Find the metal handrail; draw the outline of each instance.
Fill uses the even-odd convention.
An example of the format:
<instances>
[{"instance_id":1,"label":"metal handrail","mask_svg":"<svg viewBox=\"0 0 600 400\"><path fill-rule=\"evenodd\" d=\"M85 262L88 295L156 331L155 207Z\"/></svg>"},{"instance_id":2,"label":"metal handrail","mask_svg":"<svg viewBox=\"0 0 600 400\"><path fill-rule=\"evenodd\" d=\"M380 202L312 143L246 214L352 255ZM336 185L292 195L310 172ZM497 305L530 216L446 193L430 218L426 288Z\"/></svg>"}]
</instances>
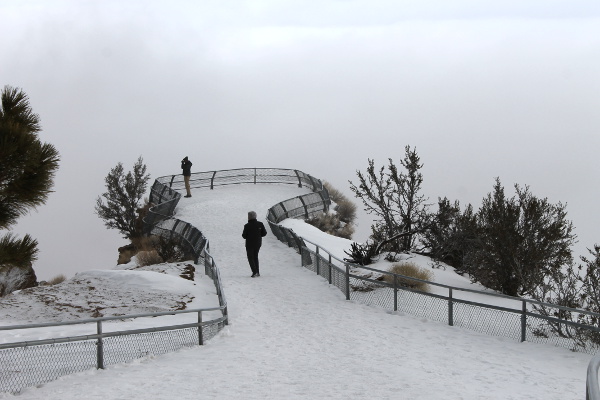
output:
<instances>
[{"instance_id":1,"label":"metal handrail","mask_svg":"<svg viewBox=\"0 0 600 400\"><path fill-rule=\"evenodd\" d=\"M499 293L482 291L474 289L454 287L452 286L402 275L386 271L384 271L341 260L330 252L312 241L302 238L304 242L309 243L323 251L333 259L338 261L345 265L349 265L352 268L358 268L379 273L400 277L400 278L448 289L452 289L453 291L457 291L495 297L522 302L555 308L571 312L593 316L600 319L600 313L596 313L591 311L575 308L570 308L565 306L557 305L536 300L511 296ZM589 327L590 329L600 331L600 328ZM363 279L359 276L353 275L351 276ZM568 321L560 320L560 321L568 324ZM382 281L377 283L385 285Z\"/></svg>"},{"instance_id":2,"label":"metal handrail","mask_svg":"<svg viewBox=\"0 0 600 400\"><path fill-rule=\"evenodd\" d=\"M600 394L599 377L598 377L600 366L600 354L596 354L591 360L588 365L587 371L586 384L586 400L600 400Z\"/></svg>"}]
</instances>

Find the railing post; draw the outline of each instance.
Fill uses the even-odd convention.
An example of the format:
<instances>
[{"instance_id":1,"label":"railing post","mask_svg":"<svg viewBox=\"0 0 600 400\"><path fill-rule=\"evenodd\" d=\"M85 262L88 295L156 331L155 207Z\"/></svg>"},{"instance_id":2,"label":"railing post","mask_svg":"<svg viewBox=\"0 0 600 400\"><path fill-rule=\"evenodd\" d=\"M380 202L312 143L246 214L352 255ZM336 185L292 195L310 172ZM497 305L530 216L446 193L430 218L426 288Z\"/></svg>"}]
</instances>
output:
<instances>
[{"instance_id":1,"label":"railing post","mask_svg":"<svg viewBox=\"0 0 600 400\"><path fill-rule=\"evenodd\" d=\"M103 354L103 343L102 336L99 336L97 342L97 369L104 369ZM102 326L101 321L97 321L97 334L100 335L102 334Z\"/></svg>"},{"instance_id":2,"label":"railing post","mask_svg":"<svg viewBox=\"0 0 600 400\"><path fill-rule=\"evenodd\" d=\"M169 187L172 187L173 182L176 175L173 175L170 181L170 183Z\"/></svg>"},{"instance_id":3,"label":"railing post","mask_svg":"<svg viewBox=\"0 0 600 400\"><path fill-rule=\"evenodd\" d=\"M295 173L298 179L298 187L301 188L302 188L302 183L300 175L298 171L299 170L294 170Z\"/></svg>"},{"instance_id":4,"label":"railing post","mask_svg":"<svg viewBox=\"0 0 600 400\"><path fill-rule=\"evenodd\" d=\"M323 209L323 212L327 212L329 209L330 199L325 199L325 198L322 191L317 191L316 193L320 196Z\"/></svg>"},{"instance_id":5,"label":"railing post","mask_svg":"<svg viewBox=\"0 0 600 400\"><path fill-rule=\"evenodd\" d=\"M523 300L522 303L521 325L521 342L527 341L526 340L526 319L527 305L525 300Z\"/></svg>"},{"instance_id":6,"label":"railing post","mask_svg":"<svg viewBox=\"0 0 600 400\"><path fill-rule=\"evenodd\" d=\"M210 189L213 190L214 188L214 181L216 174L217 171L213 171L213 174L211 178L211 182Z\"/></svg>"},{"instance_id":7,"label":"railing post","mask_svg":"<svg viewBox=\"0 0 600 400\"><path fill-rule=\"evenodd\" d=\"M346 265L346 274L345 278L346 282L346 300L350 300L350 267L347 263Z\"/></svg>"},{"instance_id":8,"label":"railing post","mask_svg":"<svg viewBox=\"0 0 600 400\"><path fill-rule=\"evenodd\" d=\"M303 196L298 196L304 208L305 212L305 218L309 218L308 209L306 204L303 198Z\"/></svg>"},{"instance_id":9,"label":"railing post","mask_svg":"<svg viewBox=\"0 0 600 400\"><path fill-rule=\"evenodd\" d=\"M199 345L203 345L204 344L202 327L201 322L202 324L202 311L198 311L198 331Z\"/></svg>"},{"instance_id":10,"label":"railing post","mask_svg":"<svg viewBox=\"0 0 600 400\"><path fill-rule=\"evenodd\" d=\"M279 203L282 208L284 212L283 216L285 216L285 218L281 219L277 218L279 219L275 222L280 222L284 219L289 218L288 212L283 203L284 202L281 202Z\"/></svg>"},{"instance_id":11,"label":"railing post","mask_svg":"<svg viewBox=\"0 0 600 400\"><path fill-rule=\"evenodd\" d=\"M453 326L453 292L452 288L449 288L448 303L448 322L450 326Z\"/></svg>"},{"instance_id":12,"label":"railing post","mask_svg":"<svg viewBox=\"0 0 600 400\"><path fill-rule=\"evenodd\" d=\"M398 309L398 292L397 275L395 274L393 275L394 279L394 311L397 311Z\"/></svg>"},{"instance_id":13,"label":"railing post","mask_svg":"<svg viewBox=\"0 0 600 400\"><path fill-rule=\"evenodd\" d=\"M254 168L254 184L258 183L257 182L257 170L258 169Z\"/></svg>"},{"instance_id":14,"label":"railing post","mask_svg":"<svg viewBox=\"0 0 600 400\"><path fill-rule=\"evenodd\" d=\"M329 256L329 260L328 264L329 274L328 280L329 284L332 284L332 257L330 253Z\"/></svg>"},{"instance_id":15,"label":"railing post","mask_svg":"<svg viewBox=\"0 0 600 400\"><path fill-rule=\"evenodd\" d=\"M317 275L320 275L320 256L319 251L320 249L317 245L316 250L316 271Z\"/></svg>"}]
</instances>

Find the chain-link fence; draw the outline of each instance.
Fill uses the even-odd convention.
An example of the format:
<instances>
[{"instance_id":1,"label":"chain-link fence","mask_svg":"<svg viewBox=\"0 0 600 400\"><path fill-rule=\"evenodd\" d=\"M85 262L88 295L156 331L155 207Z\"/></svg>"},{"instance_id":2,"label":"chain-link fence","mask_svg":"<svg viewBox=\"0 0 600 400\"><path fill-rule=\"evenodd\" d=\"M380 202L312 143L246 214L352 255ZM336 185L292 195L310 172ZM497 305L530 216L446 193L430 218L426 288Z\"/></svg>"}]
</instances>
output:
<instances>
[{"instance_id":1,"label":"chain-link fence","mask_svg":"<svg viewBox=\"0 0 600 400\"><path fill-rule=\"evenodd\" d=\"M328 194L319 193L320 185L316 184L314 193L278 203L269 209L267 219L274 235L281 241L300 253L301 265L321 276L344 293L347 299L393 311L398 311L491 335L511 338L515 340L549 344L583 352L594 354L600 349L600 329L594 324L579 323L584 315L590 322L599 320L600 314L537 301L447 286L357 265L338 259L316 244L307 241L289 229L277 224L287 217L307 217L312 213L327 210L330 204ZM435 293L415 289L418 285L409 282L438 287ZM482 298L490 300L481 303Z\"/></svg>"},{"instance_id":2,"label":"chain-link fence","mask_svg":"<svg viewBox=\"0 0 600 400\"><path fill-rule=\"evenodd\" d=\"M594 325L575 322L578 314L590 316L592 320L600 315L583 310L569 308L537 301L454 287L417 279L350 263L338 259L319 246L298 236L291 230L281 226L276 226L274 233L282 241L295 249L300 255L301 265L321 276L340 289L347 299L383 308L390 311L398 311L419 317L446 323L490 335L507 337L515 340L549 344L577 351L595 354L600 348L600 343L597 339L600 329ZM411 282L437 287L436 293L413 289L418 285ZM573 318L567 319L559 317L570 313ZM481 302L481 298L488 298L490 301Z\"/></svg>"},{"instance_id":3,"label":"chain-link fence","mask_svg":"<svg viewBox=\"0 0 600 400\"><path fill-rule=\"evenodd\" d=\"M34 340L16 343L0 344L0 392L18 393L23 388L48 382L65 375L94 368L100 368L119 363L127 362L150 355L160 355L183 348L201 345L220 331L227 322L227 316L213 317L207 321L203 321L203 314L222 314L223 307L132 315L81 320L68 323L53 323L0 327L0 331L17 330L28 330L69 325L81 325L89 328L90 334L71 337L59 337L43 340ZM114 324L105 324L109 321L125 321L130 324L136 319L153 318L154 325L159 325L161 316L189 314L191 322L149 328L107 332L103 332L103 328L119 328Z\"/></svg>"},{"instance_id":4,"label":"chain-link fence","mask_svg":"<svg viewBox=\"0 0 600 400\"><path fill-rule=\"evenodd\" d=\"M198 229L187 222L172 218L182 195L156 179L150 191L150 200L151 206L144 220L144 230L146 234L156 235L174 241L179 244L185 254L194 259L194 263L203 265L205 274L212 279L216 289L220 307L213 309L206 309L168 313L175 314L194 312L198 314L198 321L182 325L172 325L143 329L116 332L102 333L102 322L116 318L109 317L73 322L77 324L96 324L98 330L90 335L44 340L36 340L18 343L0 344L0 392L18 392L23 388L51 381L64 375L92 368L103 368L107 365L129 361L149 355L159 355L185 347L198 345L211 338L223 328L228 322L227 304L223 290L219 271L208 249L208 240ZM70 325L74 323L49 324L0 327L0 331L20 329L27 330L41 327ZM202 315L209 311L218 311L219 316L203 322ZM123 321L141 316L118 316ZM142 315L156 317L165 313Z\"/></svg>"}]
</instances>

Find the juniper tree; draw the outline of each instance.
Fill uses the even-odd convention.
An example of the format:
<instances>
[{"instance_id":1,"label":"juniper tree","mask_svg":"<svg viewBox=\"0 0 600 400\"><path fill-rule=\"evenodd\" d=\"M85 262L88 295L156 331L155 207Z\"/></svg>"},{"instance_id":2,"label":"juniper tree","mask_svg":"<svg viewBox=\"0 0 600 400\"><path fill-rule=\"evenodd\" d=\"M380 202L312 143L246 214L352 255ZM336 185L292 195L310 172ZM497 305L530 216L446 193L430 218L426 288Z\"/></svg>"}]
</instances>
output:
<instances>
[{"instance_id":1,"label":"juniper tree","mask_svg":"<svg viewBox=\"0 0 600 400\"><path fill-rule=\"evenodd\" d=\"M106 227L110 229L117 229L127 239L131 239L142 236L142 230L140 226L137 222L138 216L138 210L142 208L142 198L146 191L148 182L150 175L146 173L147 168L143 161L141 155L133 166L133 171L130 171L125 174L123 166L121 162L111 169L105 180L107 191L97 198L95 209L96 214L103 220Z\"/></svg>"},{"instance_id":2,"label":"juniper tree","mask_svg":"<svg viewBox=\"0 0 600 400\"><path fill-rule=\"evenodd\" d=\"M393 238L400 239L391 241L386 248L392 251L410 251L414 246L416 233L421 230L427 210L426 198L420 193L423 180L420 170L423 166L415 149L405 146L405 158L400 161L401 169L396 166L391 158L388 161L387 171L383 166L376 170L374 160L368 159L368 167L365 174L357 170L358 186L350 181L350 188L353 192L363 203L365 211L375 217L371 237L377 242L389 241Z\"/></svg>"},{"instance_id":3,"label":"juniper tree","mask_svg":"<svg viewBox=\"0 0 600 400\"><path fill-rule=\"evenodd\" d=\"M457 272L463 272L465 255L469 253L473 248L477 246L477 233L476 216L471 205L469 203L462 212L459 201L452 203L446 198L438 199L438 211L427 216L426 228L423 233L422 240L424 247L429 250L426 254L438 262L442 262L454 267Z\"/></svg>"},{"instance_id":4,"label":"juniper tree","mask_svg":"<svg viewBox=\"0 0 600 400\"><path fill-rule=\"evenodd\" d=\"M528 187L522 188L515 184L516 196L511 198L505 196L503 187L497 177L494 187L494 192L485 197L477 214L477 246L470 249L466 257L465 267L473 279L487 287L511 296L532 295L537 287L543 284L545 277L554 273L572 262L571 246L577 238L573 232L573 225L566 217L565 204L552 204L546 199L541 199L531 194Z\"/></svg>"},{"instance_id":5,"label":"juniper tree","mask_svg":"<svg viewBox=\"0 0 600 400\"><path fill-rule=\"evenodd\" d=\"M41 130L39 116L32 111L28 97L21 89L5 86L0 97L0 229L7 229L16 223L18 218L46 202L51 190L60 155L53 145L41 142L37 135ZM37 256L37 241L28 235L21 239L9 234L0 238L0 267L7 268L30 266Z\"/></svg>"}]
</instances>

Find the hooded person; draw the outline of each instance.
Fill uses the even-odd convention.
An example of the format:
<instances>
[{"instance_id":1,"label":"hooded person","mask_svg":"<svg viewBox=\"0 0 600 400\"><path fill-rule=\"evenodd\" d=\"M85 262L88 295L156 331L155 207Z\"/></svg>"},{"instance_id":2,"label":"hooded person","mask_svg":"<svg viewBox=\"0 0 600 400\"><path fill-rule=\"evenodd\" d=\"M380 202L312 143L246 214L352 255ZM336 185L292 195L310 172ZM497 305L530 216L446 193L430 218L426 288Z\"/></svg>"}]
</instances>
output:
<instances>
[{"instance_id":1,"label":"hooded person","mask_svg":"<svg viewBox=\"0 0 600 400\"><path fill-rule=\"evenodd\" d=\"M257 221L257 213L251 210L248 214L248 222L244 226L242 236L245 240L245 244L248 260L252 273L251 278L260 277L258 256L260 248L262 244L262 237L266 236L267 232L262 222Z\"/></svg>"}]
</instances>

